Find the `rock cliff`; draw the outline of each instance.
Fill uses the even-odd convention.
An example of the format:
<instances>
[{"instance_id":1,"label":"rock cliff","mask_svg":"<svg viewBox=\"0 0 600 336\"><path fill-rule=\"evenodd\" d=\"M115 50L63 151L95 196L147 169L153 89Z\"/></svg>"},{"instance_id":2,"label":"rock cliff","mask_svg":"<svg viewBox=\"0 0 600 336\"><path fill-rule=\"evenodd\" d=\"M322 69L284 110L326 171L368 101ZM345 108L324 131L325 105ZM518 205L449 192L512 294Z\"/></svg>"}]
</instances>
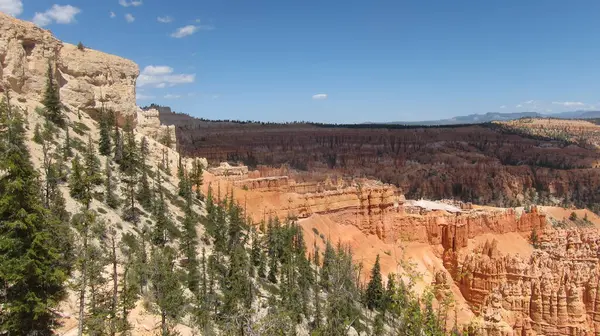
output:
<instances>
[{"instance_id":1,"label":"rock cliff","mask_svg":"<svg viewBox=\"0 0 600 336\"><path fill-rule=\"evenodd\" d=\"M90 49L79 50L76 46L61 42L52 35L50 31L39 28L32 23L16 19L0 12L0 80L3 88L8 89L21 105L32 108L36 106L41 99L46 84L47 72L49 63L53 68L60 87L61 99L66 108L72 111L81 111L92 113L103 105L117 112L122 122L126 116L135 118L138 110L135 101L135 85L139 72L138 66L132 61Z\"/></svg>"}]
</instances>

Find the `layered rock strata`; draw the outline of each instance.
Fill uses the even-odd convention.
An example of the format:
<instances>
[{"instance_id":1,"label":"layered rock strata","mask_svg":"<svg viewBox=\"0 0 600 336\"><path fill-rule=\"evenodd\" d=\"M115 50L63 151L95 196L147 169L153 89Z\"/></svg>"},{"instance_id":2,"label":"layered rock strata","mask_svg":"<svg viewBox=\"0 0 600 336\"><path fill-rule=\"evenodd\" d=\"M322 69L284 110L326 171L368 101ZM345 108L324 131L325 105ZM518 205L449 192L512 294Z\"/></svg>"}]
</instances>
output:
<instances>
[{"instance_id":1,"label":"layered rock strata","mask_svg":"<svg viewBox=\"0 0 600 336\"><path fill-rule=\"evenodd\" d=\"M46 85L48 66L52 67L60 89L61 100L66 108L74 112L80 111L91 113L102 107L113 109L120 116L120 122L124 122L125 118L130 117L135 120L138 109L135 102L135 85L139 72L138 66L130 60L86 48L82 50L73 45L59 41L47 30L41 29L32 23L16 19L0 12L0 78L2 90L10 90L11 94L22 106L30 108L35 107L41 99Z\"/></svg>"}]
</instances>

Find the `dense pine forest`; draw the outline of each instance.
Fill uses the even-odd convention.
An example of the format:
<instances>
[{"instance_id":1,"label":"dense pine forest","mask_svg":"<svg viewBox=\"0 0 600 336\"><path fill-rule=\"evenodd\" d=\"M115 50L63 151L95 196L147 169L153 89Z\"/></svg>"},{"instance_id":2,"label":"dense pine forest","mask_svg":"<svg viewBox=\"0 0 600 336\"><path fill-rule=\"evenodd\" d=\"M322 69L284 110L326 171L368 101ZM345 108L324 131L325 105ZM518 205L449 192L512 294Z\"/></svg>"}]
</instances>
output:
<instances>
[{"instance_id":1,"label":"dense pine forest","mask_svg":"<svg viewBox=\"0 0 600 336\"><path fill-rule=\"evenodd\" d=\"M362 282L350 248L335 242L327 242L325 250L308 253L302 230L293 218L271 218L260 223L252 223L229 191L210 188L206 196L201 193L203 165L197 160L189 170L180 162L171 168L168 160L152 164L149 158L148 139L136 135L131 119L119 126L114 111L99 109L95 129L87 129L80 114L65 110L61 104L53 69L49 66L43 107L33 112L11 105L10 93L6 92L0 104L0 288L0 335L54 335L60 323L59 304L70 296L77 300L77 335L134 335L133 326L129 316L138 304L159 318L158 335L179 335L176 325L185 325L200 335L474 335L448 318L452 300L440 300L435 285L420 295L414 291L411 277L390 274L384 282L377 259L369 280ZM34 164L32 148L39 149L39 168ZM170 179L178 181L174 192L165 186ZM92 139L91 132L98 132L99 141ZM77 202L75 207L67 206L70 201ZM32 112L37 118L27 118Z\"/></svg>"}]
</instances>

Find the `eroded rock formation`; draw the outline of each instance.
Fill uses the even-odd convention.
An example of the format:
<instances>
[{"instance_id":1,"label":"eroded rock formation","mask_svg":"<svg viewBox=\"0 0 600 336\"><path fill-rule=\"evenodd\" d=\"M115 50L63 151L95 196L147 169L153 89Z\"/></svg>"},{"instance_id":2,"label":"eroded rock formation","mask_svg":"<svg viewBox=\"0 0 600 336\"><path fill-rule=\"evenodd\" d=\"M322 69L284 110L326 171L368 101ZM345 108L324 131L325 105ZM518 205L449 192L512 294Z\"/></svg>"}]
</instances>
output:
<instances>
[{"instance_id":1,"label":"eroded rock formation","mask_svg":"<svg viewBox=\"0 0 600 336\"><path fill-rule=\"evenodd\" d=\"M597 335L600 331L600 321L598 313L600 306L600 294L599 287L600 271L598 264L600 237L596 230L575 230L547 230L541 242L541 249L535 250L531 257L507 254L498 250L494 241L489 241L464 257L457 267L450 266L454 278L466 300L470 303L474 311L479 312L483 320L483 329L486 335ZM510 327L506 333L506 326Z\"/></svg>"},{"instance_id":2,"label":"eroded rock formation","mask_svg":"<svg viewBox=\"0 0 600 336\"><path fill-rule=\"evenodd\" d=\"M89 113L93 113L102 106L113 109L120 117L122 123L126 117L131 117L135 120L138 109L135 102L135 84L139 71L138 66L132 61L90 49L79 50L76 46L59 41L47 30L42 29L29 22L16 19L0 12L0 79L3 90L9 89L13 97L23 106L33 108L39 104L46 84L48 65L52 66L60 88L61 102L70 110L75 112L79 110Z\"/></svg>"}]
</instances>

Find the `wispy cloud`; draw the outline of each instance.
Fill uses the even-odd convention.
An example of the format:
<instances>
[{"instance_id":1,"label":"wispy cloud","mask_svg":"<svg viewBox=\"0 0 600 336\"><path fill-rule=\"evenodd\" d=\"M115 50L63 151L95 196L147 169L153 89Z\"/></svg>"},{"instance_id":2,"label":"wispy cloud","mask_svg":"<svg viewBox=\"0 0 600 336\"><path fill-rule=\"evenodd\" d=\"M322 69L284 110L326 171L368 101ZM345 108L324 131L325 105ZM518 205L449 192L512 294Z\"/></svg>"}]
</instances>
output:
<instances>
[{"instance_id":1,"label":"wispy cloud","mask_svg":"<svg viewBox=\"0 0 600 336\"><path fill-rule=\"evenodd\" d=\"M556 105L560 105L566 107L581 107L586 105L585 103L581 102L567 101L563 101L565 102L552 102L552 104Z\"/></svg>"},{"instance_id":2,"label":"wispy cloud","mask_svg":"<svg viewBox=\"0 0 600 336\"><path fill-rule=\"evenodd\" d=\"M194 25L188 25L177 29L174 33L171 34L172 37L177 38L182 38L191 35L195 33L199 30L199 27Z\"/></svg>"},{"instance_id":3,"label":"wispy cloud","mask_svg":"<svg viewBox=\"0 0 600 336\"><path fill-rule=\"evenodd\" d=\"M503 105L498 108L502 109L505 109L506 107L506 105Z\"/></svg>"},{"instance_id":4,"label":"wispy cloud","mask_svg":"<svg viewBox=\"0 0 600 336\"><path fill-rule=\"evenodd\" d=\"M23 11L23 4L21 0L0 0L0 11L15 17L20 15Z\"/></svg>"},{"instance_id":5,"label":"wispy cloud","mask_svg":"<svg viewBox=\"0 0 600 336\"><path fill-rule=\"evenodd\" d=\"M167 94L163 97L166 99L177 99L181 98L181 95L171 94Z\"/></svg>"},{"instance_id":6,"label":"wispy cloud","mask_svg":"<svg viewBox=\"0 0 600 336\"><path fill-rule=\"evenodd\" d=\"M125 0L119 0L119 4L124 7L128 7L132 6L135 7L140 6L144 3L143 2L142 0L133 0L129 1Z\"/></svg>"},{"instance_id":7,"label":"wispy cloud","mask_svg":"<svg viewBox=\"0 0 600 336\"><path fill-rule=\"evenodd\" d=\"M165 16L163 17L158 17L157 20L158 22L163 23L169 23L173 21L173 18L169 16Z\"/></svg>"},{"instance_id":8,"label":"wispy cloud","mask_svg":"<svg viewBox=\"0 0 600 336\"><path fill-rule=\"evenodd\" d=\"M133 23L135 20L135 18L132 14L128 13L126 14L125 15L125 20L129 23Z\"/></svg>"},{"instance_id":9,"label":"wispy cloud","mask_svg":"<svg viewBox=\"0 0 600 336\"><path fill-rule=\"evenodd\" d=\"M111 19L116 17L116 14L114 12L110 11L109 14L109 15Z\"/></svg>"},{"instance_id":10,"label":"wispy cloud","mask_svg":"<svg viewBox=\"0 0 600 336\"><path fill-rule=\"evenodd\" d=\"M146 86L152 86L156 88L160 88L169 87L181 84L193 83L195 80L195 74L175 74L173 68L166 66L155 66L151 65L145 67L138 78L137 82L137 86L141 87Z\"/></svg>"},{"instance_id":11,"label":"wispy cloud","mask_svg":"<svg viewBox=\"0 0 600 336\"><path fill-rule=\"evenodd\" d=\"M155 96L147 95L138 92L137 94L136 92L136 99L139 100L148 100L155 99Z\"/></svg>"},{"instance_id":12,"label":"wispy cloud","mask_svg":"<svg viewBox=\"0 0 600 336\"><path fill-rule=\"evenodd\" d=\"M46 11L42 13L36 12L32 21L37 25L41 27L46 26L52 23L65 24L69 24L75 22L75 16L81 12L79 8L69 5L62 6L60 5L54 4L51 8Z\"/></svg>"},{"instance_id":13,"label":"wispy cloud","mask_svg":"<svg viewBox=\"0 0 600 336\"><path fill-rule=\"evenodd\" d=\"M316 94L312 96L312 99L315 100L326 100L328 97L328 95L324 93L318 93L320 94Z\"/></svg>"}]
</instances>

